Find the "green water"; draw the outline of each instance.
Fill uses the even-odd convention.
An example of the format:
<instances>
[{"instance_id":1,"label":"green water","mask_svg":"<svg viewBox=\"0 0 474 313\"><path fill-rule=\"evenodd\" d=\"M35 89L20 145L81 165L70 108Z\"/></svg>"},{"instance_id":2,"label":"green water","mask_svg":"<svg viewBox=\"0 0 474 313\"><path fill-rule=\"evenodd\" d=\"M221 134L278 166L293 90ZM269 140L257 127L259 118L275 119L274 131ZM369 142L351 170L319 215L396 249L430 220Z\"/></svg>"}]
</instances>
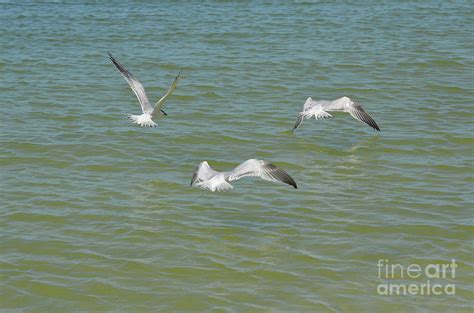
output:
<instances>
[{"instance_id":1,"label":"green water","mask_svg":"<svg viewBox=\"0 0 474 313\"><path fill-rule=\"evenodd\" d=\"M0 3L0 216L1 246L0 306L3 312L470 312L473 307L473 95L474 50L472 1L449 1L337 3L292 3L164 2L157 4L139 1L129 4ZM456 284L456 295L379 296L376 286L389 282L423 282L427 279L385 279L378 277L378 259L401 264L441 264L457 260L456 276L438 282ZM237 181L232 192L216 193L188 187L193 170L200 161L207 160L218 170L227 170L250 158L267 159L286 169L298 183L299 189L255 179ZM144 129L130 123L123 114L140 112L137 100L108 58L109 49L145 86L152 101L161 96L180 69L184 71L180 85L166 106L167 117L158 119L158 128ZM361 103L382 128L380 133L342 113L330 120L306 121L293 136L289 132L306 98L333 99L346 95Z\"/></svg>"}]
</instances>

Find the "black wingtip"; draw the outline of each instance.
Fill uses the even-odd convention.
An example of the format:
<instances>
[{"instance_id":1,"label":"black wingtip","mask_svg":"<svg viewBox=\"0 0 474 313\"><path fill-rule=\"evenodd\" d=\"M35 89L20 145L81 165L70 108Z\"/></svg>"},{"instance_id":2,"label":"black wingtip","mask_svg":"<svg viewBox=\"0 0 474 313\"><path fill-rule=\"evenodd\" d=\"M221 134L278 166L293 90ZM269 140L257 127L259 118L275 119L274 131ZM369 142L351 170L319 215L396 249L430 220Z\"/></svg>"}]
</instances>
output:
<instances>
[{"instance_id":1,"label":"black wingtip","mask_svg":"<svg viewBox=\"0 0 474 313\"><path fill-rule=\"evenodd\" d=\"M277 177L281 179L281 181L287 184L292 186L296 189L297 189L297 185L295 181L287 172L282 169L279 169L281 172L277 174Z\"/></svg>"},{"instance_id":2,"label":"black wingtip","mask_svg":"<svg viewBox=\"0 0 474 313\"><path fill-rule=\"evenodd\" d=\"M116 67L120 67L120 65L112 54L108 51L107 51L109 58Z\"/></svg>"},{"instance_id":3,"label":"black wingtip","mask_svg":"<svg viewBox=\"0 0 474 313\"><path fill-rule=\"evenodd\" d=\"M296 183L292 178L291 181L288 183L295 188L296 190L297 188L297 184Z\"/></svg>"},{"instance_id":4,"label":"black wingtip","mask_svg":"<svg viewBox=\"0 0 474 313\"><path fill-rule=\"evenodd\" d=\"M195 182L197 175L197 169L193 174L192 178L190 182L190 187L192 187L194 182ZM198 167L199 169L199 166Z\"/></svg>"}]
</instances>

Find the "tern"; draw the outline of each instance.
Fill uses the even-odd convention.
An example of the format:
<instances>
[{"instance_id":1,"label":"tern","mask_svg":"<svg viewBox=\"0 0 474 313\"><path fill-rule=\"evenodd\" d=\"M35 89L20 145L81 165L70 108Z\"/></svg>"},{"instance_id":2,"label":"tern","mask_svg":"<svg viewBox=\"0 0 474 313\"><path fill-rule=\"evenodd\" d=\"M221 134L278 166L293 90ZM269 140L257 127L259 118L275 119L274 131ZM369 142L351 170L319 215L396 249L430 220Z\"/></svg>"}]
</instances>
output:
<instances>
[{"instance_id":1,"label":"tern","mask_svg":"<svg viewBox=\"0 0 474 313\"><path fill-rule=\"evenodd\" d=\"M309 120L312 116L316 119L326 118L330 118L333 116L327 112L345 112L350 114L354 118L369 125L376 130L380 131L379 127L376 123L364 110L360 105L349 98L345 96L332 101L323 100L319 101L315 101L309 96L304 104L303 111L299 113L298 117L292 131L298 128L302 123L305 118Z\"/></svg>"},{"instance_id":2,"label":"tern","mask_svg":"<svg viewBox=\"0 0 474 313\"><path fill-rule=\"evenodd\" d=\"M167 91L158 101L154 108L150 103L143 86L116 58L115 59L109 51L108 53L110 59L117 68L121 74L126 80L138 99L142 109L143 114L137 115L127 114L128 118L133 122L141 126L150 127L155 127L158 125L152 120L159 114L168 115L162 109L166 100L175 90L180 79L181 72L177 75L173 82Z\"/></svg>"},{"instance_id":3,"label":"tern","mask_svg":"<svg viewBox=\"0 0 474 313\"><path fill-rule=\"evenodd\" d=\"M249 159L238 166L231 171L227 172L219 172L212 169L209 165L207 161L200 162L193 175L190 186L194 185L203 189L208 189L212 191L226 191L234 188L229 182L235 181L244 177L259 177L265 180L275 182L279 181L292 186L296 189L297 187L296 183L293 179L287 172L265 160Z\"/></svg>"}]
</instances>

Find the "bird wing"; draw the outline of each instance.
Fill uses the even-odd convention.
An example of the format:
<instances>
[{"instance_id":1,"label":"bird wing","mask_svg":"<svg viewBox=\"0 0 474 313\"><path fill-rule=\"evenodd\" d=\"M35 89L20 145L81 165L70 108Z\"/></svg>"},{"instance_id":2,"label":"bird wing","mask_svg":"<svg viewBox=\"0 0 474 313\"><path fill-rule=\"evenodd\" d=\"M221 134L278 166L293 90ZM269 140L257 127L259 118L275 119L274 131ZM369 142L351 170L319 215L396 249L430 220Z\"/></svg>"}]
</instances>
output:
<instances>
[{"instance_id":1,"label":"bird wing","mask_svg":"<svg viewBox=\"0 0 474 313\"><path fill-rule=\"evenodd\" d=\"M366 113L362 107L358 104L354 102L347 109L347 110L352 117L358 120L367 124L373 128L378 131L380 131L380 129L376 122L374 121L370 115Z\"/></svg>"},{"instance_id":2,"label":"bird wing","mask_svg":"<svg viewBox=\"0 0 474 313\"><path fill-rule=\"evenodd\" d=\"M293 127L291 131L293 132L294 131L303 123L304 117L303 112L302 112L300 113L299 113L296 121L294 126Z\"/></svg>"},{"instance_id":3,"label":"bird wing","mask_svg":"<svg viewBox=\"0 0 474 313\"><path fill-rule=\"evenodd\" d=\"M212 191L212 192L217 191L225 191L229 190L234 187L226 181L224 173L220 173L212 169L206 161L202 161L198 166L193 174L191 181L190 186L194 185L203 189L208 189Z\"/></svg>"},{"instance_id":4,"label":"bird wing","mask_svg":"<svg viewBox=\"0 0 474 313\"><path fill-rule=\"evenodd\" d=\"M193 174L190 185L191 186L195 183L199 183L210 179L218 173L210 167L208 163L204 161L199 163L199 164L196 168Z\"/></svg>"},{"instance_id":5,"label":"bird wing","mask_svg":"<svg viewBox=\"0 0 474 313\"><path fill-rule=\"evenodd\" d=\"M156 104L154 109L153 110L152 115L153 117L161 111L167 98L172 94L177 87L182 72L180 71L167 91L158 101Z\"/></svg>"},{"instance_id":6,"label":"bird wing","mask_svg":"<svg viewBox=\"0 0 474 313\"><path fill-rule=\"evenodd\" d=\"M310 110L316 105L317 105L317 101L312 100L312 99L310 96L305 102L303 107L303 111L299 113L299 114L295 123L291 131L293 132L295 130L301 125L305 117L308 118L308 116L305 116L305 113Z\"/></svg>"},{"instance_id":7,"label":"bird wing","mask_svg":"<svg viewBox=\"0 0 474 313\"><path fill-rule=\"evenodd\" d=\"M311 109L316 105L318 104L318 102L313 100L310 96L305 102L304 104L303 111L305 111Z\"/></svg>"},{"instance_id":8,"label":"bird wing","mask_svg":"<svg viewBox=\"0 0 474 313\"><path fill-rule=\"evenodd\" d=\"M152 113L153 109L150 104L144 88L142 84L136 79L134 77L120 62L112 56L110 52L108 52L109 57L113 63L117 68L121 74L126 80L138 99L142 109L143 113Z\"/></svg>"},{"instance_id":9,"label":"bird wing","mask_svg":"<svg viewBox=\"0 0 474 313\"><path fill-rule=\"evenodd\" d=\"M267 161L263 160L249 159L238 166L228 174L227 179L231 181L237 180L244 177L260 177L265 180L277 182L278 181L283 182L297 188L296 182L293 179L287 172L280 168L274 165Z\"/></svg>"}]
</instances>

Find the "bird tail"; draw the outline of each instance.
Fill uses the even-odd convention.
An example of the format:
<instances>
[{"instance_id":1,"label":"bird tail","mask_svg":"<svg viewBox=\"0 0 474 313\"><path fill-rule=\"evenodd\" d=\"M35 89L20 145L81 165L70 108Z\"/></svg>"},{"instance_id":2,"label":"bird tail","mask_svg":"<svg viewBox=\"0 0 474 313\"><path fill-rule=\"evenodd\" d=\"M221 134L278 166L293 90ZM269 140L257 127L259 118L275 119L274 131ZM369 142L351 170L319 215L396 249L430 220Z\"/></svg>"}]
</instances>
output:
<instances>
[{"instance_id":1,"label":"bird tail","mask_svg":"<svg viewBox=\"0 0 474 313\"><path fill-rule=\"evenodd\" d=\"M212 192L217 191L226 191L234 188L233 187L233 186L224 179L219 179L215 177L211 179L198 183L195 185L203 189L208 189L212 191Z\"/></svg>"},{"instance_id":2,"label":"bird tail","mask_svg":"<svg viewBox=\"0 0 474 313\"><path fill-rule=\"evenodd\" d=\"M130 114L126 116L134 123L139 125L143 127L156 127L157 125L156 123L152 121L151 116L148 114L136 115L132 115Z\"/></svg>"},{"instance_id":3,"label":"bird tail","mask_svg":"<svg viewBox=\"0 0 474 313\"><path fill-rule=\"evenodd\" d=\"M313 115L317 120L320 119L324 119L333 117L332 116L332 115L323 110L319 111Z\"/></svg>"}]
</instances>

